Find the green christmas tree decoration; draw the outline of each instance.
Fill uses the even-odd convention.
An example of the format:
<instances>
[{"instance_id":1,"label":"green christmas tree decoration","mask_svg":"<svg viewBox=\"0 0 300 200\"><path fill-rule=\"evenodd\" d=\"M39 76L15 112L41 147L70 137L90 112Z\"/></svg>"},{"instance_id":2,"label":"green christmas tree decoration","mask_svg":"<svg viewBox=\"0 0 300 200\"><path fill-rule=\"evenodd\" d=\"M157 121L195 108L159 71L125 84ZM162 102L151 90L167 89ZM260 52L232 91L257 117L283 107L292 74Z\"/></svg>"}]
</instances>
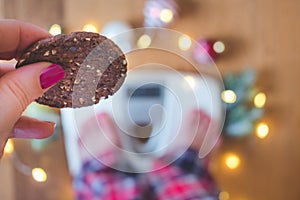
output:
<instances>
[{"instance_id":1,"label":"green christmas tree decoration","mask_svg":"<svg viewBox=\"0 0 300 200\"><path fill-rule=\"evenodd\" d=\"M231 90L235 92L237 98L235 102L226 104L226 116L224 126L224 133L226 136L237 137L242 137L247 135L253 132L256 122L262 117L263 113L263 108L256 108L253 103L253 99L256 93L255 83L256 75L255 71L250 68L238 73L229 73L224 76L224 84L225 90Z\"/></svg>"}]
</instances>

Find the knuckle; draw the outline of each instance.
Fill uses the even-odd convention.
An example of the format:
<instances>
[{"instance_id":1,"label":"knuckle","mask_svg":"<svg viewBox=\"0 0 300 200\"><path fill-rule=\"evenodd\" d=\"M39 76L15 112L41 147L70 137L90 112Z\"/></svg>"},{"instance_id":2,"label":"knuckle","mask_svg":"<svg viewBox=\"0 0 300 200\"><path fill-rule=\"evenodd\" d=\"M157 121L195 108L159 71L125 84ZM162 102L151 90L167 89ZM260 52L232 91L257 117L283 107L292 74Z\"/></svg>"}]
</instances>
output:
<instances>
[{"instance_id":1,"label":"knuckle","mask_svg":"<svg viewBox=\"0 0 300 200\"><path fill-rule=\"evenodd\" d=\"M31 99L27 93L25 88L24 87L21 82L16 79L6 79L5 82L4 89L2 92L6 93L7 97L11 99L10 100L15 102L17 104L14 106L18 106L20 110L25 110L25 109L29 103L30 103Z\"/></svg>"}]
</instances>

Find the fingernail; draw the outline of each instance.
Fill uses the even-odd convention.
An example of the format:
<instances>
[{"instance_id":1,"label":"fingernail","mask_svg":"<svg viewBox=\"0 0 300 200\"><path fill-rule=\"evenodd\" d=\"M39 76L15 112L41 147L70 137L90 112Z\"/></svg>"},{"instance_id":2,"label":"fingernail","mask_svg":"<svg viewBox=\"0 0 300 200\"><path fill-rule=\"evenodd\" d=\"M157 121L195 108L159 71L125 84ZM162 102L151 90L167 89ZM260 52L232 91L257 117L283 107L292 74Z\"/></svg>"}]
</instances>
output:
<instances>
[{"instance_id":1,"label":"fingernail","mask_svg":"<svg viewBox=\"0 0 300 200\"><path fill-rule=\"evenodd\" d=\"M56 64L53 64L48 67L42 70L41 74L40 75L40 82L42 89L45 89L55 84L61 80L64 76L64 69L60 66Z\"/></svg>"},{"instance_id":2,"label":"fingernail","mask_svg":"<svg viewBox=\"0 0 300 200\"><path fill-rule=\"evenodd\" d=\"M27 124L20 123L15 126L10 136L8 137L13 138L22 138L41 139L46 138L50 136L53 132L56 126L57 125L53 122L47 121L40 121L39 123L34 126Z\"/></svg>"}]
</instances>

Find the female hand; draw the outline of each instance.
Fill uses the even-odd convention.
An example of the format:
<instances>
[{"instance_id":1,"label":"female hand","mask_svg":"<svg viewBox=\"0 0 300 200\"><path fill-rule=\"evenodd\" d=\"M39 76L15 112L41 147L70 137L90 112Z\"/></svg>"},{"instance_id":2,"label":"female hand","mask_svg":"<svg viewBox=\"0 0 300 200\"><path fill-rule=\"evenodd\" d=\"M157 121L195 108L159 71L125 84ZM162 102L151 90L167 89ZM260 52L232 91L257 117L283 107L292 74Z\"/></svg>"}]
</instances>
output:
<instances>
[{"instance_id":1,"label":"female hand","mask_svg":"<svg viewBox=\"0 0 300 200\"><path fill-rule=\"evenodd\" d=\"M54 132L55 123L42 121L23 116L22 114L26 107L35 99L40 96L50 87L64 77L64 70L58 65L44 62L32 64L16 69L14 65L0 63L0 158L1 158L5 144L8 138L44 138L49 136ZM49 36L49 33L31 24L26 23L14 20L0 20L0 60L10 60L14 58L17 59L24 50L33 43L38 40Z\"/></svg>"}]
</instances>

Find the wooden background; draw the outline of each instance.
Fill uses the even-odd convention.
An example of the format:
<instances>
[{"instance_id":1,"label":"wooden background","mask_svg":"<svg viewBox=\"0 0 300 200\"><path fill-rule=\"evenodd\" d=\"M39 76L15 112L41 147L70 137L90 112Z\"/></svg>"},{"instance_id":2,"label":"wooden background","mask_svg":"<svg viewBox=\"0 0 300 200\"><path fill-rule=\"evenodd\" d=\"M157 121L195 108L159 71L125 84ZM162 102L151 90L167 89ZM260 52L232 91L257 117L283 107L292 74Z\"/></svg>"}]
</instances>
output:
<instances>
[{"instance_id":1,"label":"wooden background","mask_svg":"<svg viewBox=\"0 0 300 200\"><path fill-rule=\"evenodd\" d=\"M241 139L225 139L212 165L212 171L221 188L229 193L232 200L264 200L268 199L281 200L300 200L300 132L300 108L299 103L300 91L299 87L300 61L300 1L296 0L230 0L226 1L210 0L187 0L182 2L183 15L171 28L187 34L194 38L199 36L223 40L227 47L226 52L216 63L221 73L240 71L248 67L254 67L258 74L257 86L266 93L268 98L264 120L270 125L270 135L262 141L254 136ZM62 23L66 31L79 30L85 23L92 22L101 27L110 20L123 20L137 26L141 25L143 1L137 0L110 0L109 4L104 0L0 0L0 17L22 19L47 28L54 23ZM17 150L28 163L44 163L49 172L49 180L43 184L36 184L29 178L15 172L12 177L15 184L15 199L66 199L72 199L71 182L71 177L68 175L62 137L52 143L48 149L38 154L31 152L26 141L17 141ZM224 165L222 158L227 151L237 152L241 158L241 166L236 170L228 170ZM1 175L0 194L6 192L8 187Z\"/></svg>"}]
</instances>

